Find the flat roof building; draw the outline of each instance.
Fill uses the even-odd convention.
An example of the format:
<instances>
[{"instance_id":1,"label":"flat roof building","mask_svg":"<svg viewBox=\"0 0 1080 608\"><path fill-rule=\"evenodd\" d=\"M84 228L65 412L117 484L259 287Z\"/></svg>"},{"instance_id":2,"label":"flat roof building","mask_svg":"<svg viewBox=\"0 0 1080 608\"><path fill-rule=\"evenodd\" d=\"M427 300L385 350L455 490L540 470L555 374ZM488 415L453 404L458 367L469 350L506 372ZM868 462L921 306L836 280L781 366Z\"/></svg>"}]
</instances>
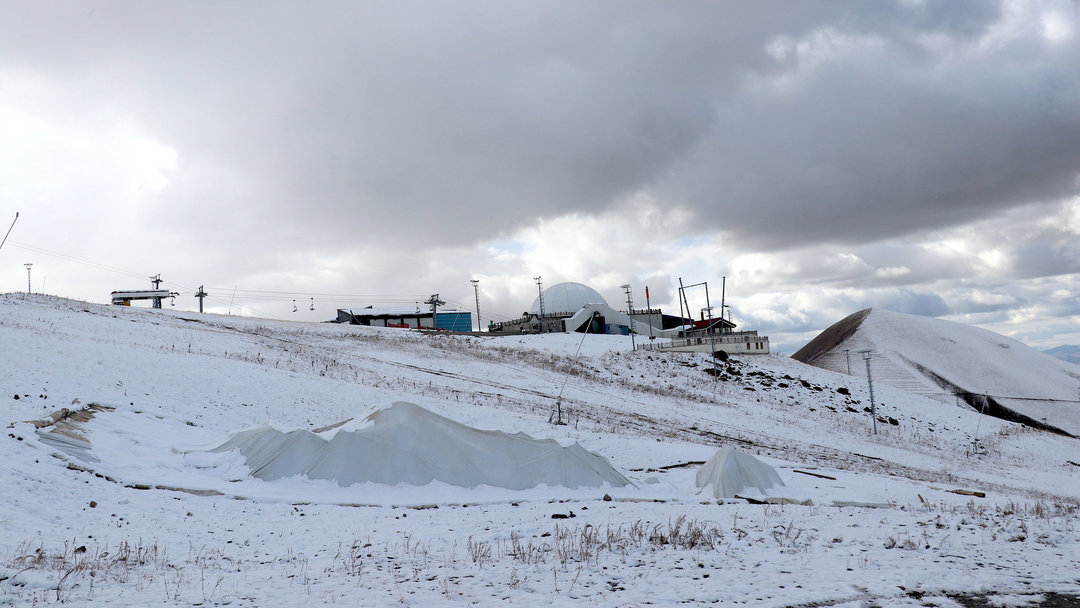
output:
<instances>
[{"instance_id":1,"label":"flat roof building","mask_svg":"<svg viewBox=\"0 0 1080 608\"><path fill-rule=\"evenodd\" d=\"M392 307L376 308L369 306L364 308L354 309L338 309L336 322L365 326L422 329L433 329L458 332L472 332L471 312L448 309L439 309L433 326L433 312L421 310L417 307Z\"/></svg>"}]
</instances>

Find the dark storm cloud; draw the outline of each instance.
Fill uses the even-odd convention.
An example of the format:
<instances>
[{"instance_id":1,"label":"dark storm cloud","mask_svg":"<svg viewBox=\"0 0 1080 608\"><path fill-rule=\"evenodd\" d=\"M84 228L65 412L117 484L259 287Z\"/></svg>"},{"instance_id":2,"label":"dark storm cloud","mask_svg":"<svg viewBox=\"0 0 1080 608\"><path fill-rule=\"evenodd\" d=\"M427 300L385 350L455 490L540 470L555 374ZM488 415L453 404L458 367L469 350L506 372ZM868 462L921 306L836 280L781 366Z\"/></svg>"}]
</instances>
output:
<instances>
[{"instance_id":1,"label":"dark storm cloud","mask_svg":"<svg viewBox=\"0 0 1080 608\"><path fill-rule=\"evenodd\" d=\"M1014 253L1009 275L1022 278L1050 277L1076 273L1080 273L1080 244L1076 244L1075 235L1058 235L1058 238L1052 238L1048 235L1044 235L1043 239L1025 243Z\"/></svg>"},{"instance_id":2,"label":"dark storm cloud","mask_svg":"<svg viewBox=\"0 0 1080 608\"><path fill-rule=\"evenodd\" d=\"M1080 152L1077 38L1045 44L1036 31L1022 33L996 46L979 44L1005 16L994 2L606 3L176 3L24 3L0 9L0 51L8 68L50 83L71 108L58 101L56 114L132 122L180 154L172 184L155 203L154 218L170 226L207 227L256 246L336 247L360 241L419 245L474 243L565 212L600 212L635 192L653 193L663 205L686 205L698 214L700 230L726 230L737 240L761 246L787 246L824 241L860 242L965 221L1022 203L1076 193Z\"/></svg>"}]
</instances>

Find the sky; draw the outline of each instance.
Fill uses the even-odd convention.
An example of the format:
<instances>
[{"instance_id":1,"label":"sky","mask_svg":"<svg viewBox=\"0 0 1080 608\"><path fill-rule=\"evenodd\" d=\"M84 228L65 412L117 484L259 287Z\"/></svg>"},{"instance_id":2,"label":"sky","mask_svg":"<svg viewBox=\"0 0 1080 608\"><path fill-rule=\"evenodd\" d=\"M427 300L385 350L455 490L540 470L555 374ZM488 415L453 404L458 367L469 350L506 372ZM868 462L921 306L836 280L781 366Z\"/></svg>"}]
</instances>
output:
<instances>
[{"instance_id":1,"label":"sky","mask_svg":"<svg viewBox=\"0 0 1080 608\"><path fill-rule=\"evenodd\" d=\"M1080 343L1080 9L1074 1L692 2L401 2L5 2L0 5L0 231L20 214L0 255L0 291L27 290L33 291L104 303L112 290L151 288L149 276L160 274L178 309L197 310L196 288L206 286L206 311L300 320L332 319L337 308L416 304L436 293L451 306L474 311L478 296L483 323L516 317L530 306L539 286L571 281L589 284L618 309L627 301L620 285L631 284L635 308L644 304L647 285L652 306L677 311L677 283L708 283L713 306L722 283L734 322L770 336L774 350L790 353L839 318L866 307L939 317L992 329L1038 347ZM689 292L692 309L706 306L702 288Z\"/></svg>"}]
</instances>

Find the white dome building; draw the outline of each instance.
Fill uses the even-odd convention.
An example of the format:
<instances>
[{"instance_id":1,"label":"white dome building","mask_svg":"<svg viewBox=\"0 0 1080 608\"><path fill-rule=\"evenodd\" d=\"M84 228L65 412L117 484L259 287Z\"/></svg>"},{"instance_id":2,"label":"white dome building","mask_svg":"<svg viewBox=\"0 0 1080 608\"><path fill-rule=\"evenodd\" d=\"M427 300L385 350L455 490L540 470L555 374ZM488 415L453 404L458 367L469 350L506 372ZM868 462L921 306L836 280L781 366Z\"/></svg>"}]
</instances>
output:
<instances>
[{"instance_id":1,"label":"white dome building","mask_svg":"<svg viewBox=\"0 0 1080 608\"><path fill-rule=\"evenodd\" d=\"M623 312L614 310L597 291L583 284L574 282L565 282L556 284L542 291L543 315L541 315L541 297L536 297L522 318L501 323L493 326L491 331L518 333L582 332L604 334L628 334L632 325L640 325L635 329L639 333L649 333L649 327Z\"/></svg>"},{"instance_id":2,"label":"white dome building","mask_svg":"<svg viewBox=\"0 0 1080 608\"><path fill-rule=\"evenodd\" d=\"M574 313L586 306L591 304L608 305L599 293L584 284L573 282L564 282L549 287L543 291L544 314L557 314ZM540 298L536 297L533 301L528 311L531 314L540 314Z\"/></svg>"}]
</instances>

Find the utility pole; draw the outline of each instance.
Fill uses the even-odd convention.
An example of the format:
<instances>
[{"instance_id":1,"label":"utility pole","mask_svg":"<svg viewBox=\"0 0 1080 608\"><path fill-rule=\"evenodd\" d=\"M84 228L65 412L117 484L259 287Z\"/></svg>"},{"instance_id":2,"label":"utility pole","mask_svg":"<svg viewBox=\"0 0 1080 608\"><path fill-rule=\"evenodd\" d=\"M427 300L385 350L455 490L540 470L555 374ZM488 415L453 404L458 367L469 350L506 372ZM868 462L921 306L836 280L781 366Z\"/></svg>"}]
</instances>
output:
<instances>
[{"instance_id":1,"label":"utility pole","mask_svg":"<svg viewBox=\"0 0 1080 608\"><path fill-rule=\"evenodd\" d=\"M634 337L634 329L633 325L634 321L633 319L632 296L631 288L630 284L625 284L620 287L625 291L627 298L627 307L628 305L627 313L630 320L629 332L632 339L632 346L633 350L636 350L636 341Z\"/></svg>"},{"instance_id":2,"label":"utility pole","mask_svg":"<svg viewBox=\"0 0 1080 608\"><path fill-rule=\"evenodd\" d=\"M478 288L479 280L477 279L470 280L474 288L474 291L476 303L477 317L477 332L480 332L482 327L480 309Z\"/></svg>"},{"instance_id":3,"label":"utility pole","mask_svg":"<svg viewBox=\"0 0 1080 608\"><path fill-rule=\"evenodd\" d=\"M680 324L683 328L684 338L685 336L685 314L689 314L688 310L684 315L683 304L683 291L682 280L680 276L679 281L679 292L678 299L680 307Z\"/></svg>"},{"instance_id":4,"label":"utility pole","mask_svg":"<svg viewBox=\"0 0 1080 608\"><path fill-rule=\"evenodd\" d=\"M200 286L200 287L195 296L199 301L199 312L202 313L204 312L203 307L203 302L204 298L208 295L204 290L204 286Z\"/></svg>"},{"instance_id":5,"label":"utility pole","mask_svg":"<svg viewBox=\"0 0 1080 608\"><path fill-rule=\"evenodd\" d=\"M154 286L154 290L158 290L161 282L160 274L149 277ZM152 307L155 309L161 309L161 298L156 296L153 300Z\"/></svg>"},{"instance_id":6,"label":"utility pole","mask_svg":"<svg viewBox=\"0 0 1080 608\"><path fill-rule=\"evenodd\" d=\"M655 340L651 306L648 286L646 286L645 291L647 303L647 308L649 317L650 335L650 341Z\"/></svg>"},{"instance_id":7,"label":"utility pole","mask_svg":"<svg viewBox=\"0 0 1080 608\"><path fill-rule=\"evenodd\" d=\"M31 286L31 268L33 265L33 263L26 263L23 265L27 268L28 278L28 288L27 293L30 294L32 293Z\"/></svg>"},{"instance_id":8,"label":"utility pole","mask_svg":"<svg viewBox=\"0 0 1080 608\"><path fill-rule=\"evenodd\" d=\"M439 294L434 294L426 301L424 303L429 305L433 313L432 324L432 329L437 331L437 310L438 306L445 305L446 302L439 299Z\"/></svg>"},{"instance_id":9,"label":"utility pole","mask_svg":"<svg viewBox=\"0 0 1080 608\"><path fill-rule=\"evenodd\" d=\"M538 286L539 300L539 333L544 333L544 313L545 315L542 282L542 276L535 276L534 280Z\"/></svg>"},{"instance_id":10,"label":"utility pole","mask_svg":"<svg viewBox=\"0 0 1080 608\"><path fill-rule=\"evenodd\" d=\"M866 363L868 384L869 388L869 393L871 404L871 411L873 422L873 431L875 435L877 434L876 413L876 408L873 391L871 371L871 358L872 352L869 350L860 350Z\"/></svg>"},{"instance_id":11,"label":"utility pole","mask_svg":"<svg viewBox=\"0 0 1080 608\"><path fill-rule=\"evenodd\" d=\"M714 382L718 380L719 370L718 360L716 356L715 341L715 333L712 320L712 311L713 307L711 305L702 310L708 312L708 329L710 337L710 343L711 355L714 365Z\"/></svg>"}]
</instances>

